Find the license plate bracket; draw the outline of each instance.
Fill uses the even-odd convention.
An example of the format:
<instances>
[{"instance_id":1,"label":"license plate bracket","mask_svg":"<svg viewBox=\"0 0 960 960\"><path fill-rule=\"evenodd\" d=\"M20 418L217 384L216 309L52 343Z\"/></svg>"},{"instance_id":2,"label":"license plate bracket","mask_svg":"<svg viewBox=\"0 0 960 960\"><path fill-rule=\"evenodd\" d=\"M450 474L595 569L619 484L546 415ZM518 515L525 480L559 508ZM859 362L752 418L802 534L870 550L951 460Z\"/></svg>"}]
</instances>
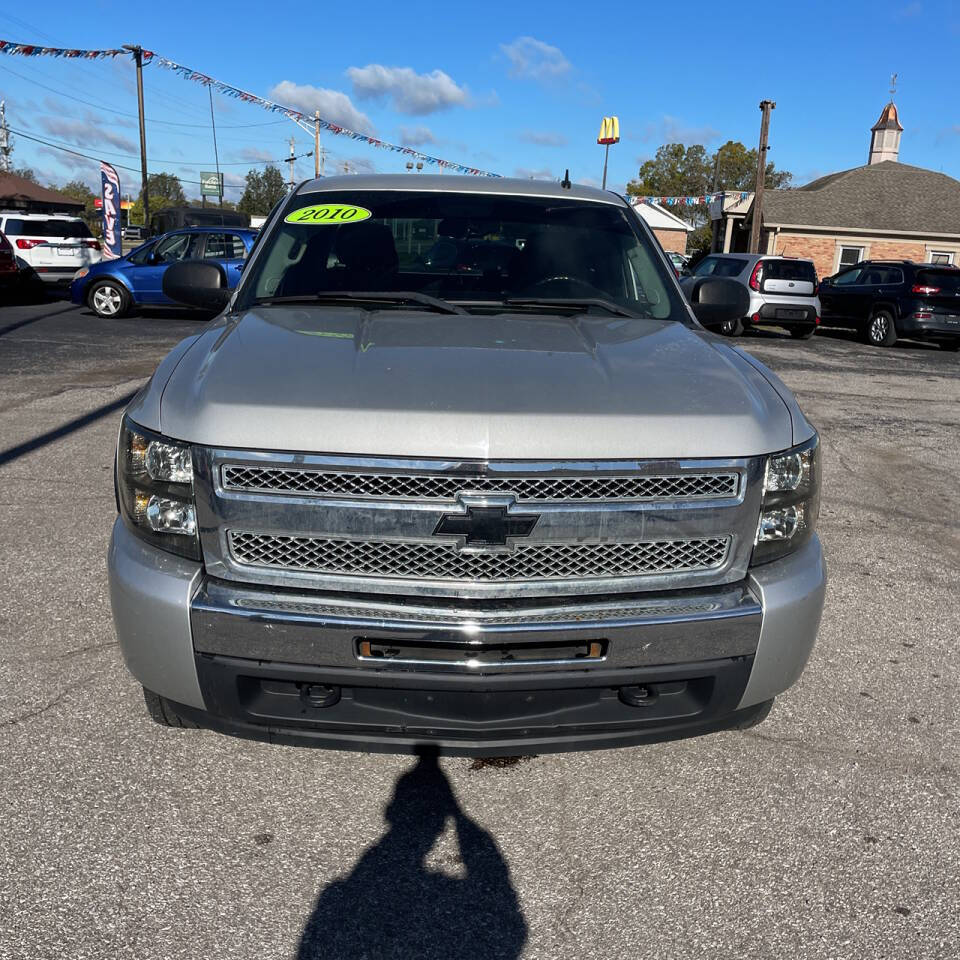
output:
<instances>
[{"instance_id":1,"label":"license plate bracket","mask_svg":"<svg viewBox=\"0 0 960 960\"><path fill-rule=\"evenodd\" d=\"M805 319L806 311L799 309L777 308L776 311L776 316L778 319L799 320Z\"/></svg>"}]
</instances>

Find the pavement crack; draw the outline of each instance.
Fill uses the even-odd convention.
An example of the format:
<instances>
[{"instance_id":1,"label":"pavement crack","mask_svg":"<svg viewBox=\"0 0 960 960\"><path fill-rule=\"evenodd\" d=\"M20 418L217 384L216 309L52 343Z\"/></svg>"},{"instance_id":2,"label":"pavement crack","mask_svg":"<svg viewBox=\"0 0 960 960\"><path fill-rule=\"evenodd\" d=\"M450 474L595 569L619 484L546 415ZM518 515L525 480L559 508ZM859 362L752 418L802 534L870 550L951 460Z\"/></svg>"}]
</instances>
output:
<instances>
[{"instance_id":1,"label":"pavement crack","mask_svg":"<svg viewBox=\"0 0 960 960\"><path fill-rule=\"evenodd\" d=\"M93 644L51 656L43 657L35 657L9 660L5 658L1 661L6 664L19 665L24 665L38 663L55 663L74 658L86 653L104 650L118 645L118 641L114 640L96 644Z\"/></svg>"},{"instance_id":2,"label":"pavement crack","mask_svg":"<svg viewBox=\"0 0 960 960\"><path fill-rule=\"evenodd\" d=\"M0 729L6 729L40 716L59 705L70 692L92 681L96 675L94 674L76 681L66 686L51 700L42 706L15 716L9 719L0 721Z\"/></svg>"}]
</instances>

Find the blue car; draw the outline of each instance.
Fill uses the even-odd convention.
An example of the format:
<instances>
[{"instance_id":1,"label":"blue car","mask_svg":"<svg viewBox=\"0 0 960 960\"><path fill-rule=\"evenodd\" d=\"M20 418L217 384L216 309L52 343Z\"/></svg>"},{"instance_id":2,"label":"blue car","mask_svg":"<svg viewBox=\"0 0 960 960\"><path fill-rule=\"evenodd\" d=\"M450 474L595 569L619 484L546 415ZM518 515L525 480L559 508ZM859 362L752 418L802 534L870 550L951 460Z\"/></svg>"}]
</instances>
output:
<instances>
[{"instance_id":1,"label":"blue car","mask_svg":"<svg viewBox=\"0 0 960 960\"><path fill-rule=\"evenodd\" d=\"M102 262L78 271L71 284L71 300L77 304L86 304L98 315L105 318L120 317L141 306L179 306L164 295L162 288L163 273L170 264L186 259L203 259L216 261L225 269L229 288L234 289L239 281L244 260L252 247L258 231L249 229L218 226L214 227L191 227L173 231L152 239L121 258Z\"/></svg>"}]
</instances>

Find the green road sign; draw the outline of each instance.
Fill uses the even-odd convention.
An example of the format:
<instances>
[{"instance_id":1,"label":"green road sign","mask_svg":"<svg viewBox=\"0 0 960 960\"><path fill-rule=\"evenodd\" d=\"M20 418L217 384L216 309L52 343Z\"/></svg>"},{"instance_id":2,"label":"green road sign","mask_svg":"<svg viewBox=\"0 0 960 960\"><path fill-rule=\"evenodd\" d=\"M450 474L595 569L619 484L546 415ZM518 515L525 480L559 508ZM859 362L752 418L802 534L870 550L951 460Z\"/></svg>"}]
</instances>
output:
<instances>
[{"instance_id":1,"label":"green road sign","mask_svg":"<svg viewBox=\"0 0 960 960\"><path fill-rule=\"evenodd\" d=\"M223 190L223 175L215 172L201 172L201 196L214 196L218 197L222 196Z\"/></svg>"}]
</instances>

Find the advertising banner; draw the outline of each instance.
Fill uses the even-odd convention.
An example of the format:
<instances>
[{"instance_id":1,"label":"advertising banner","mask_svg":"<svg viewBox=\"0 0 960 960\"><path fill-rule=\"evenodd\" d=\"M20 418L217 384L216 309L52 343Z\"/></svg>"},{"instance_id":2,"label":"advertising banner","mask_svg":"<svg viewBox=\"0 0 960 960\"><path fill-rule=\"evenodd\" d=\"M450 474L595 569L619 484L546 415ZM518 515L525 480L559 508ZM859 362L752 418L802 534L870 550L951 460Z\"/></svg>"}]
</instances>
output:
<instances>
[{"instance_id":1,"label":"advertising banner","mask_svg":"<svg viewBox=\"0 0 960 960\"><path fill-rule=\"evenodd\" d=\"M119 258L122 254L120 219L121 199L119 178L116 170L109 164L101 161L102 207L102 220L103 232L102 240L103 260Z\"/></svg>"}]
</instances>

